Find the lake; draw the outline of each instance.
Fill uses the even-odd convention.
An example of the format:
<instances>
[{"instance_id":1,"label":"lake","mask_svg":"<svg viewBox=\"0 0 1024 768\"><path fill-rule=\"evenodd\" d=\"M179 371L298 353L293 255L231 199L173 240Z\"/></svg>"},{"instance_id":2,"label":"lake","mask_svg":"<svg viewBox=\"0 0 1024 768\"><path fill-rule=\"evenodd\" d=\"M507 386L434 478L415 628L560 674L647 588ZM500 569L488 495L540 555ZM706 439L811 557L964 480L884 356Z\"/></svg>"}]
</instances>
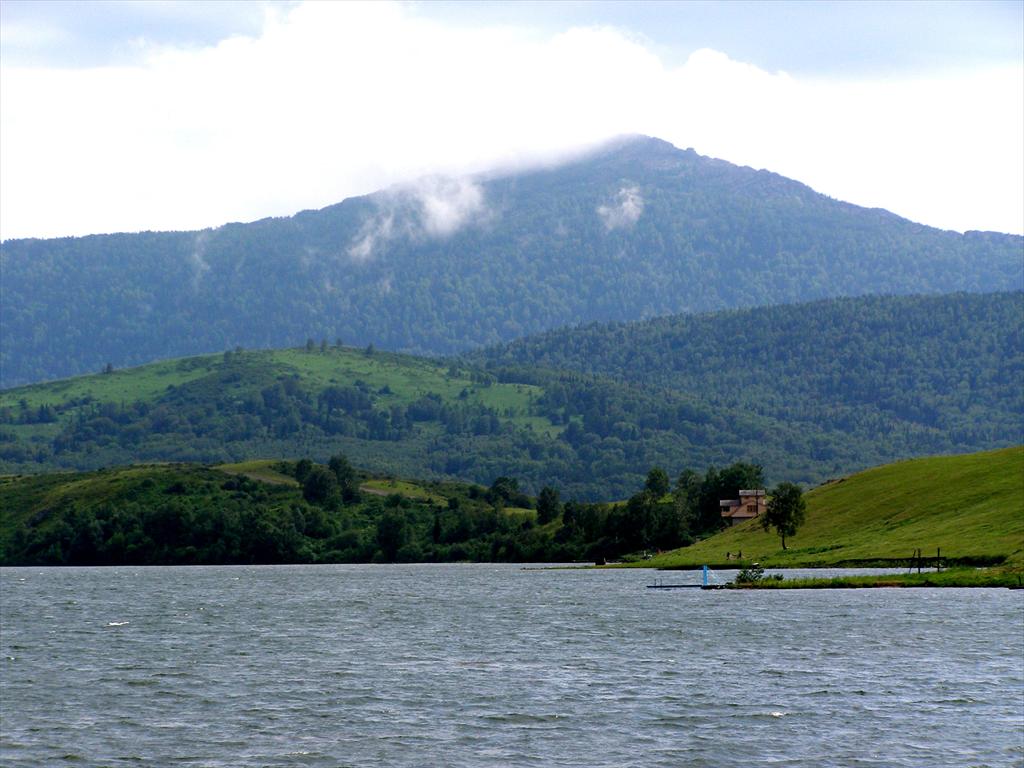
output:
<instances>
[{"instance_id":1,"label":"lake","mask_svg":"<svg viewBox=\"0 0 1024 768\"><path fill-rule=\"evenodd\" d=\"M0 569L0 762L8 768L59 764L99 766L747 766L1011 766L1024 764L1024 591L939 589L755 591L648 590L647 583L699 581L699 573L656 574L650 571L528 570L512 565L411 565L407 566L341 566Z\"/></svg>"}]
</instances>

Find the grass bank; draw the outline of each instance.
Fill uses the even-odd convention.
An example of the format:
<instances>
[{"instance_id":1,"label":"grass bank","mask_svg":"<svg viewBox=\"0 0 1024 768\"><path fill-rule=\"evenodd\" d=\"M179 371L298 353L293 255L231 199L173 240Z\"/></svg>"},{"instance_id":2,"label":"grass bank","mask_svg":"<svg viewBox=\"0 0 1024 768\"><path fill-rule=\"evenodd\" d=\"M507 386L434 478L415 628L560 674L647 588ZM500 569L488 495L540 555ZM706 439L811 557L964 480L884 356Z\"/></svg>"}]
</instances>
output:
<instances>
[{"instance_id":1,"label":"grass bank","mask_svg":"<svg viewBox=\"0 0 1024 768\"><path fill-rule=\"evenodd\" d=\"M1024 574L1009 568L956 568L939 572L833 577L835 578L765 579L753 583L729 585L735 589L816 589L912 587L1007 588L1024 588Z\"/></svg>"},{"instance_id":2,"label":"grass bank","mask_svg":"<svg viewBox=\"0 0 1024 768\"><path fill-rule=\"evenodd\" d=\"M796 535L787 539L790 548L783 550L776 533L763 530L756 519L736 526L689 547L664 553L637 565L667 569L687 569L705 565L734 568L754 562L774 568L906 565L918 548L927 559L940 552L946 565L1000 566L1015 582L1017 573L1024 573L1024 446L959 456L932 457L885 465L822 485L806 494L807 519ZM964 574L945 578L969 578Z\"/></svg>"}]
</instances>

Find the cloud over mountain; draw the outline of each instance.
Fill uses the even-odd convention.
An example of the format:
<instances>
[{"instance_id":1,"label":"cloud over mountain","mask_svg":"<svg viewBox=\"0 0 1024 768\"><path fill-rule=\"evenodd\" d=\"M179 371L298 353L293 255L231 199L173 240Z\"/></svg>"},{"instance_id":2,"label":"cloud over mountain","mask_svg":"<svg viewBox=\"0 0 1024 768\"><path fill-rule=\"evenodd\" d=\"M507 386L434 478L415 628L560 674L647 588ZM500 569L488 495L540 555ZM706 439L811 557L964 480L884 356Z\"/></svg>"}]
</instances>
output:
<instances>
[{"instance_id":1,"label":"cloud over mountain","mask_svg":"<svg viewBox=\"0 0 1024 768\"><path fill-rule=\"evenodd\" d=\"M894 211L915 220L950 229L1024 230L1024 74L1019 66L936 73L910 79L817 79L761 69L721 51L698 49L681 63L669 63L643 40L609 26L574 27L555 33L495 24L447 25L425 17L411 3L310 3L272 6L260 29L204 46L143 45L136 60L111 66L69 69L3 65L0 71L0 220L3 238L191 228L284 215L432 174L462 176L502 164L508 167L555 157L621 133L658 135L706 154L799 179L835 198ZM427 199L428 219L444 231L463 209Z\"/></svg>"},{"instance_id":2,"label":"cloud over mountain","mask_svg":"<svg viewBox=\"0 0 1024 768\"><path fill-rule=\"evenodd\" d=\"M346 252L355 261L364 261L374 257L394 237L403 237L413 240L447 237L463 227L484 219L487 214L483 189L478 182L468 177L431 176L376 194L373 199L378 210L366 219Z\"/></svg>"},{"instance_id":3,"label":"cloud over mountain","mask_svg":"<svg viewBox=\"0 0 1024 768\"><path fill-rule=\"evenodd\" d=\"M633 225L640 217L643 211L644 201L637 186L621 187L611 204L598 206L597 212L607 230L623 228Z\"/></svg>"}]
</instances>

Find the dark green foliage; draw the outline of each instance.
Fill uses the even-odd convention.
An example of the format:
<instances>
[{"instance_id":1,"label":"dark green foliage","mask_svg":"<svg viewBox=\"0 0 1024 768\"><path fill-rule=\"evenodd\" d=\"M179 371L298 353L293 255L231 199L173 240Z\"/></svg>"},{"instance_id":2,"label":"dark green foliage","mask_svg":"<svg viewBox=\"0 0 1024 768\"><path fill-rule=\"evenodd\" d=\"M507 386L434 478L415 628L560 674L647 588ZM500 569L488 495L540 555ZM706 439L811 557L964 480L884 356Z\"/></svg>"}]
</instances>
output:
<instances>
[{"instance_id":1,"label":"dark green foliage","mask_svg":"<svg viewBox=\"0 0 1024 768\"><path fill-rule=\"evenodd\" d=\"M347 505L359 500L359 489L357 473L345 456L339 454L331 457L327 465L334 475L342 499Z\"/></svg>"},{"instance_id":2,"label":"dark green foliage","mask_svg":"<svg viewBox=\"0 0 1024 768\"><path fill-rule=\"evenodd\" d=\"M868 297L693 316L677 316L630 324L593 325L551 332L470 356L496 370L514 366L569 370L611 377L650 388L658 386L699 397L699 404L688 406L713 422L712 408L728 408L783 423L795 433L784 440L790 456L805 452L840 475L846 451L855 451L870 464L913 455L960 452L1019 443L1024 409L1024 293L928 297ZM746 440L754 421L734 424L735 440ZM764 465L775 464L764 449L758 453ZM760 439L769 452L774 439L766 433ZM797 472L783 472L792 479L800 478Z\"/></svg>"},{"instance_id":3,"label":"dark green foliage","mask_svg":"<svg viewBox=\"0 0 1024 768\"><path fill-rule=\"evenodd\" d=\"M645 489L656 499L660 499L668 493L670 488L669 478L665 470L660 467L654 467L648 473L645 485Z\"/></svg>"},{"instance_id":4,"label":"dark green foliage","mask_svg":"<svg viewBox=\"0 0 1024 768\"><path fill-rule=\"evenodd\" d=\"M761 525L766 531L773 527L781 538L782 550L786 549L786 537L795 535L799 527L803 524L806 514L806 506L802 490L798 485L784 481L772 491L771 497L768 501L766 513L761 517Z\"/></svg>"},{"instance_id":5,"label":"dark green foliage","mask_svg":"<svg viewBox=\"0 0 1024 768\"><path fill-rule=\"evenodd\" d=\"M620 326L592 326L521 343L467 360L435 362L378 352L369 359L356 350L245 352L176 361L143 380L186 372L195 378L137 397L92 395L94 386L134 376L129 372L0 393L0 472L37 472L58 468L85 469L136 461L234 461L261 456L308 456L331 464L344 505L359 501L345 457L372 471L418 477L457 478L487 485L502 477L517 477L520 493L535 494L546 484L579 501L627 497L643 484L649 468L689 466L701 471L756 459L758 471L722 482L746 489L785 479L807 485L898 458L994 448L1018 442L1022 430L1024 358L1022 293L975 296L867 298ZM709 486L702 500L687 504L688 531L709 531L719 523L717 500L735 496ZM536 364L584 365L617 377L540 369ZM371 386L351 361L382 368ZM506 506L527 506L500 485L493 490ZM296 477L302 482L310 465L300 464Z\"/></svg>"},{"instance_id":6,"label":"dark green foliage","mask_svg":"<svg viewBox=\"0 0 1024 768\"><path fill-rule=\"evenodd\" d=\"M264 485L244 478L197 467L167 467L148 470L102 471L85 476L59 475L10 480L0 488L2 564L80 565L309 562L312 558L312 546L333 531L333 525L318 509L307 506L294 490Z\"/></svg>"},{"instance_id":7,"label":"dark green foliage","mask_svg":"<svg viewBox=\"0 0 1024 768\"><path fill-rule=\"evenodd\" d=\"M104 470L83 474L64 473L5 479L0 483L0 565L113 565L324 562L515 561L559 561L618 557L645 548L675 546L687 539L673 514L673 504L658 504L644 491L640 505L566 503L564 521L558 523L558 490L548 487L538 505L546 519L543 529L533 523L532 500L519 492L516 478L500 477L489 490L453 483L429 483L420 486L426 494L370 494L347 506L339 506L336 476L328 467L313 463L302 487L256 480L206 467L182 465ZM298 462L278 469L293 475Z\"/></svg>"},{"instance_id":8,"label":"dark green foliage","mask_svg":"<svg viewBox=\"0 0 1024 768\"><path fill-rule=\"evenodd\" d=\"M634 138L559 167L479 180L485 210L445 238L430 235L414 192L393 191L350 200L316 211L196 232L121 234L47 240L13 240L0 245L4 298L0 305L0 385L7 386L99 370L108 360L116 367L234 347L266 348L302 344L315 353L315 338L340 337L359 347L448 354L578 322L632 320L674 313L811 300L832 296L1010 290L1021 286L1022 238L991 233L956 234L921 226L885 212L843 204L777 175L706 158L653 139ZM609 229L599 212L631 187L644 202L637 221ZM388 220L390 233L359 250Z\"/></svg>"},{"instance_id":9,"label":"dark green foliage","mask_svg":"<svg viewBox=\"0 0 1024 768\"><path fill-rule=\"evenodd\" d=\"M538 496L536 504L537 514L537 520L539 524L544 525L556 519L559 515L561 511L561 505L558 491L550 486L545 486L541 490Z\"/></svg>"},{"instance_id":10,"label":"dark green foliage","mask_svg":"<svg viewBox=\"0 0 1024 768\"><path fill-rule=\"evenodd\" d=\"M322 506L333 507L340 503L341 495L338 482L334 473L327 468L315 466L310 471L303 483L303 497L308 502Z\"/></svg>"},{"instance_id":11,"label":"dark green foliage","mask_svg":"<svg viewBox=\"0 0 1024 768\"><path fill-rule=\"evenodd\" d=\"M299 483L304 483L309 476L313 468L313 462L308 458L304 458L295 463L293 472L294 476Z\"/></svg>"},{"instance_id":12,"label":"dark green foliage","mask_svg":"<svg viewBox=\"0 0 1024 768\"><path fill-rule=\"evenodd\" d=\"M401 510L389 509L377 519L376 531L377 545L385 562L394 562L400 550L407 544L408 534L405 517Z\"/></svg>"},{"instance_id":13,"label":"dark green foliage","mask_svg":"<svg viewBox=\"0 0 1024 768\"><path fill-rule=\"evenodd\" d=\"M529 499L520 489L518 479L504 476L500 476L493 481L485 496L490 503L503 506L528 507L532 506Z\"/></svg>"}]
</instances>

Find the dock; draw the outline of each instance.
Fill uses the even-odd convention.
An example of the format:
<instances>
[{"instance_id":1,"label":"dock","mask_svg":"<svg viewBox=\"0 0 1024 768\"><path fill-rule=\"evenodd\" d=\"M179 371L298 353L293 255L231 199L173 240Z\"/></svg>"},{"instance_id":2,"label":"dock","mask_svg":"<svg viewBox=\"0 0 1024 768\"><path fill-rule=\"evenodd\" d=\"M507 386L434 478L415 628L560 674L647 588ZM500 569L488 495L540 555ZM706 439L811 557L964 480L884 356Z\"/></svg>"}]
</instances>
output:
<instances>
[{"instance_id":1,"label":"dock","mask_svg":"<svg viewBox=\"0 0 1024 768\"><path fill-rule=\"evenodd\" d=\"M702 583L698 584L675 584L657 583L647 585L647 589L701 589L706 590L723 589L727 586L723 584L713 584L709 583L709 569L706 564L702 570Z\"/></svg>"}]
</instances>

